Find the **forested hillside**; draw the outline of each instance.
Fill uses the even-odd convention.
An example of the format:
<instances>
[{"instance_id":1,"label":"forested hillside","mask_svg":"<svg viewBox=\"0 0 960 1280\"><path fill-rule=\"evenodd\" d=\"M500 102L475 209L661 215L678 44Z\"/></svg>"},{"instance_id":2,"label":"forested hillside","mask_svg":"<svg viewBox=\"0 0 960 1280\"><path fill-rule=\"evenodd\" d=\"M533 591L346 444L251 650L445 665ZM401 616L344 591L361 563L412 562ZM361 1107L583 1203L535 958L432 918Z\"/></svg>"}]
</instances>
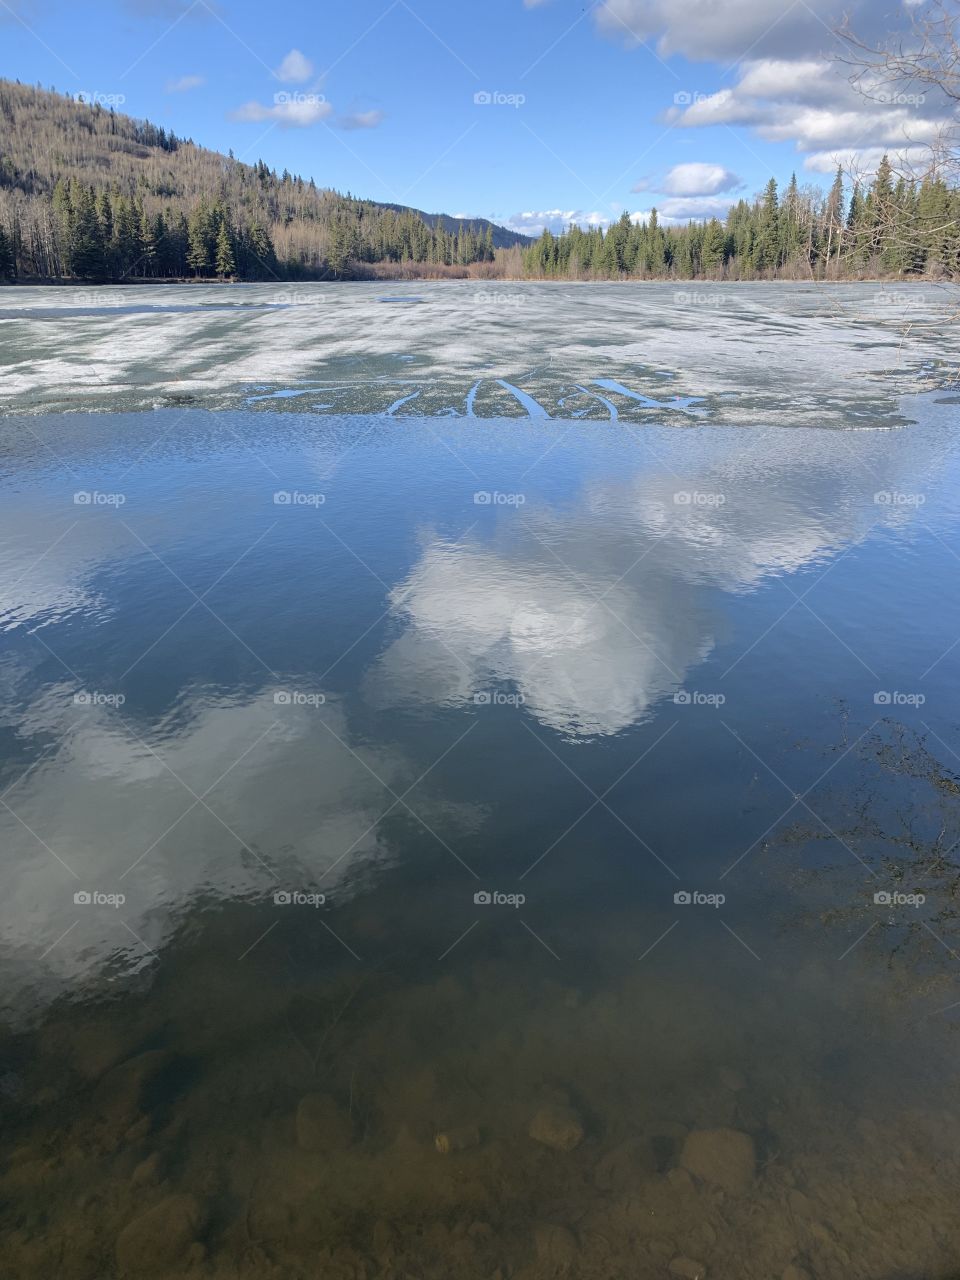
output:
<instances>
[{"instance_id":1,"label":"forested hillside","mask_svg":"<svg viewBox=\"0 0 960 1280\"><path fill-rule=\"evenodd\" d=\"M495 249L521 243L525 239L481 219L474 223L351 198L285 172L279 176L261 161L252 166L194 144L152 124L38 88L0 80L0 276L126 280L196 276L250 279L350 277L375 264L419 263L443 271L492 261Z\"/></svg>"},{"instance_id":2,"label":"forested hillside","mask_svg":"<svg viewBox=\"0 0 960 1280\"><path fill-rule=\"evenodd\" d=\"M556 237L547 231L522 257L528 275L573 278L612 278L837 279L918 277L955 279L960 273L960 193L935 177L916 183L895 175L886 156L868 186L854 185L848 197L840 169L829 192L798 187L795 175L781 198L773 178L759 199L735 203L724 221L715 218L678 228L660 226L655 209L646 220L635 223L626 212L608 231L575 227Z\"/></svg>"}]
</instances>

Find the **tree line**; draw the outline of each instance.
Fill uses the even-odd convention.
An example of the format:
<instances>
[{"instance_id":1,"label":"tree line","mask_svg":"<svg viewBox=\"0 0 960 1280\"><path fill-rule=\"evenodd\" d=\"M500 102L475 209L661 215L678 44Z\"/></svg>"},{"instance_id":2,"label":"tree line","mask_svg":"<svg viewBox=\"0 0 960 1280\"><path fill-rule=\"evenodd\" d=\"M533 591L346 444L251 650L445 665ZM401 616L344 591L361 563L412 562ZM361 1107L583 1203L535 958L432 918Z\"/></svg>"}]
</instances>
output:
<instances>
[{"instance_id":1,"label":"tree line","mask_svg":"<svg viewBox=\"0 0 960 1280\"><path fill-rule=\"evenodd\" d=\"M0 277L117 281L188 277L254 280L340 278L362 273L365 264L421 263L446 268L494 261L494 227L450 219L426 219L415 210L394 208L340 194L285 171L279 175L261 161L253 165L204 149L150 123L43 89L0 80Z\"/></svg>"},{"instance_id":2,"label":"tree line","mask_svg":"<svg viewBox=\"0 0 960 1280\"><path fill-rule=\"evenodd\" d=\"M923 276L952 279L960 275L960 192L933 175L916 182L896 173L885 155L871 182L854 181L848 198L843 170L839 168L829 193L814 187L800 189L794 174L781 198L776 180L771 178L761 195L752 201L738 200L724 219L714 218L680 227L663 227L654 208L646 219L635 222L626 211L610 229L572 227L555 237L548 229L523 255L524 273L536 277L591 278L844 279Z\"/></svg>"}]
</instances>

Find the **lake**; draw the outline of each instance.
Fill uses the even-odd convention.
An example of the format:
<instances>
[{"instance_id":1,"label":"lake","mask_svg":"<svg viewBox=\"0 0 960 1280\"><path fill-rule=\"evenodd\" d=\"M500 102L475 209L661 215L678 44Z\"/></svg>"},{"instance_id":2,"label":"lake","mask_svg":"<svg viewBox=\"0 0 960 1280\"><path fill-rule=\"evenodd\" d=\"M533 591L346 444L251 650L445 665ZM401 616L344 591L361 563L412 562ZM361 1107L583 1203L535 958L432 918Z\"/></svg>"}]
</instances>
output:
<instances>
[{"instance_id":1,"label":"lake","mask_svg":"<svg viewBox=\"0 0 960 1280\"><path fill-rule=\"evenodd\" d=\"M955 293L923 285L539 285L490 283L3 289L0 293L0 659L4 680L0 799L5 892L0 897L0 1255L9 1278L141 1276L546 1279L552 1276L908 1280L959 1273L960 739L960 480Z\"/></svg>"}]
</instances>

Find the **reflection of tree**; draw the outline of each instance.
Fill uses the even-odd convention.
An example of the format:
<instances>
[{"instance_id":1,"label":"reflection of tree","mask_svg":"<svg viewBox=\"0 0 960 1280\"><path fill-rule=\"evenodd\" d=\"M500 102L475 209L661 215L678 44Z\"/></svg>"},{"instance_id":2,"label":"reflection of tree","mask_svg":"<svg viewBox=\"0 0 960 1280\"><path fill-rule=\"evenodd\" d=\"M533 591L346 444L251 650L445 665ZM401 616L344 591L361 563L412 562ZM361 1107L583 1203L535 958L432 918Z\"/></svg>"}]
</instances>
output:
<instances>
[{"instance_id":1,"label":"reflection of tree","mask_svg":"<svg viewBox=\"0 0 960 1280\"><path fill-rule=\"evenodd\" d=\"M852 768L852 777L816 794L814 806L823 823L801 822L784 829L768 846L771 853L788 856L796 865L791 880L813 903L807 923L841 931L866 952L883 952L891 969L903 960L911 969L899 973L912 989L938 987L954 976L960 953L960 775L943 762L952 749L931 730L922 733L888 717L862 738L838 773ZM921 905L875 902L877 894L923 895ZM845 752L848 732L844 715L843 741L829 752ZM830 849L827 861L813 850Z\"/></svg>"}]
</instances>

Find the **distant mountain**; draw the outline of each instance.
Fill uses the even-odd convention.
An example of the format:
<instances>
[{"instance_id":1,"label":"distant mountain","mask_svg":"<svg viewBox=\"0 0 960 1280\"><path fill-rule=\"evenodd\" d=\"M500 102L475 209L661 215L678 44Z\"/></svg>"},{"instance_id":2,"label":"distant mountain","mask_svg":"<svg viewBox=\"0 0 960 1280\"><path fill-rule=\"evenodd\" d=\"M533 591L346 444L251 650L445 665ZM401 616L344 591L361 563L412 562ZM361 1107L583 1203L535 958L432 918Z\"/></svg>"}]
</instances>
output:
<instances>
[{"instance_id":1,"label":"distant mountain","mask_svg":"<svg viewBox=\"0 0 960 1280\"><path fill-rule=\"evenodd\" d=\"M411 271L441 275L484 274L498 251L529 245L530 239L483 219L467 220L343 195L285 171L279 175L261 161L251 166L177 136L162 127L51 91L0 79L0 276L126 280L195 277L282 279L346 278Z\"/></svg>"},{"instance_id":2,"label":"distant mountain","mask_svg":"<svg viewBox=\"0 0 960 1280\"><path fill-rule=\"evenodd\" d=\"M488 227L492 229L494 247L507 249L516 246L528 246L535 243L535 239L483 218L462 218L444 214L433 214L411 207L383 202L375 202L378 207L400 213L412 213L421 219L430 227L442 226L449 234L456 235L461 228L475 228L485 235Z\"/></svg>"}]
</instances>

